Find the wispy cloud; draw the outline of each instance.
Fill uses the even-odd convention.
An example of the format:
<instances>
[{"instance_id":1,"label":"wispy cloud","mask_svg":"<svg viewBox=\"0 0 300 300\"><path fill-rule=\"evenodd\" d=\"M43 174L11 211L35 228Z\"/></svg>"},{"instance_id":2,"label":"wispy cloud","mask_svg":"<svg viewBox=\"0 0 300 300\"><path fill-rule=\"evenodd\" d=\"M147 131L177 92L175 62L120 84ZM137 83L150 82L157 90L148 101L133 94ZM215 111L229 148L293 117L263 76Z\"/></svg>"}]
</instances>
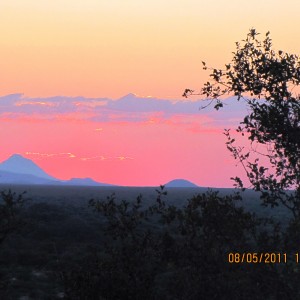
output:
<instances>
[{"instance_id":1,"label":"wispy cloud","mask_svg":"<svg viewBox=\"0 0 300 300\"><path fill-rule=\"evenodd\" d=\"M101 161L109 159L110 158L101 155L101 156L85 157L81 157L80 160L85 161Z\"/></svg>"},{"instance_id":2,"label":"wispy cloud","mask_svg":"<svg viewBox=\"0 0 300 300\"><path fill-rule=\"evenodd\" d=\"M121 156L120 156L116 157L116 158L121 161L126 160L133 160L133 158L131 157Z\"/></svg>"},{"instance_id":3,"label":"wispy cloud","mask_svg":"<svg viewBox=\"0 0 300 300\"><path fill-rule=\"evenodd\" d=\"M57 104L49 102L35 101L20 101L13 104L16 106L24 106L28 105L39 106L46 106L50 107L57 106Z\"/></svg>"},{"instance_id":4,"label":"wispy cloud","mask_svg":"<svg viewBox=\"0 0 300 300\"><path fill-rule=\"evenodd\" d=\"M54 120L52 119L68 120L72 119L92 121L93 122L146 122L149 124L163 123L168 124L184 124L192 123L197 117L202 122L206 117L206 123L222 126L225 124L231 123L241 119L241 116L245 115L245 106L242 102L238 102L231 98L225 101L226 104L220 112L216 112L212 106L202 110L200 109L203 105L203 100L196 100L196 101L177 99L159 99L151 97L141 97L131 94L116 100L104 98L65 97L61 96L44 98L29 98L19 93L0 97L0 117L9 118L19 118L28 116L31 118Z\"/></svg>"},{"instance_id":5,"label":"wispy cloud","mask_svg":"<svg viewBox=\"0 0 300 300\"><path fill-rule=\"evenodd\" d=\"M48 153L30 152L27 152L23 153L27 156L32 157L39 159L46 158L57 157L72 158L72 159L77 157L72 153L69 152L65 153Z\"/></svg>"},{"instance_id":6,"label":"wispy cloud","mask_svg":"<svg viewBox=\"0 0 300 300\"><path fill-rule=\"evenodd\" d=\"M30 152L26 152L22 154L28 157L40 160L41 159L55 158L59 158L74 159L84 161L95 161L116 160L122 161L127 160L133 160L133 158L128 156L121 155L117 156L106 156L102 155L94 156L88 157L90 156L85 157L79 156L74 154L70 152L54 153L48 153Z\"/></svg>"},{"instance_id":7,"label":"wispy cloud","mask_svg":"<svg viewBox=\"0 0 300 300\"><path fill-rule=\"evenodd\" d=\"M107 100L100 100L94 99L96 100L79 101L78 102L74 101L73 104L78 107L84 107L93 108L107 106L108 102Z\"/></svg>"}]
</instances>

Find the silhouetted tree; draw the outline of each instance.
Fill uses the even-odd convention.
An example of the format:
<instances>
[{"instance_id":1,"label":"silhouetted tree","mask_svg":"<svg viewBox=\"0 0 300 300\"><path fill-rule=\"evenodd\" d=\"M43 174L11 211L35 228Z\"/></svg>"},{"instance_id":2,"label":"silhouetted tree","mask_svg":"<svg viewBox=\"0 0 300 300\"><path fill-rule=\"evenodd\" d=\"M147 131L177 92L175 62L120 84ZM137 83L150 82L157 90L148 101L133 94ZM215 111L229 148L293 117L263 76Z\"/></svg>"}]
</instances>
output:
<instances>
[{"instance_id":1,"label":"silhouetted tree","mask_svg":"<svg viewBox=\"0 0 300 300\"><path fill-rule=\"evenodd\" d=\"M233 155L242 165L253 188L261 193L261 197L265 204L275 206L281 203L291 211L297 220L300 216L300 99L297 91L300 81L300 61L297 55L286 53L281 50L277 51L272 48L272 42L268 32L263 40L259 40L255 29L251 29L243 43L236 43L236 50L230 63L225 65L225 69L208 68L203 61L203 68L211 71L210 76L212 80L206 83L199 94L204 95L216 103L214 108L218 109L223 106L222 96L233 95L240 101L245 101L249 112L240 123L236 131L247 138L250 142L249 149L237 146L228 129L224 132L227 137L227 147ZM243 188L243 181L235 176L236 185ZM194 94L194 90L186 89L183 96ZM260 163L262 158L265 163Z\"/></svg>"},{"instance_id":2,"label":"silhouetted tree","mask_svg":"<svg viewBox=\"0 0 300 300\"><path fill-rule=\"evenodd\" d=\"M281 244L279 229L268 220L260 220L255 215L245 211L239 203L241 199L239 194L224 196L212 191L194 196L181 208L166 203L163 198L165 191L159 189L156 203L145 207L141 195L134 201L117 201L113 195L105 200L91 200L90 205L107 221L104 230L108 236L100 251L91 258L82 268L64 272L62 277L65 290L65 299L195 299L271 299L277 295L284 296L294 293L290 285L286 285L277 268L270 264L249 264L229 263L227 255L231 252L245 253L250 252L279 251ZM300 279L295 272L294 278ZM266 226L272 226L267 231Z\"/></svg>"},{"instance_id":3,"label":"silhouetted tree","mask_svg":"<svg viewBox=\"0 0 300 300\"><path fill-rule=\"evenodd\" d=\"M0 246L4 242L7 237L21 227L23 223L22 219L18 215L19 210L24 202L23 196L25 192L18 195L10 190L6 191L1 191L0 194ZM8 284L8 281L2 273L2 270L0 270L0 298L3 297L2 293L5 292Z\"/></svg>"},{"instance_id":4,"label":"silhouetted tree","mask_svg":"<svg viewBox=\"0 0 300 300\"><path fill-rule=\"evenodd\" d=\"M22 223L20 219L17 214L18 211L22 205L23 205L24 201L23 197L24 193L18 195L10 190L6 191L1 191L0 194L0 244L6 239L8 235L20 227Z\"/></svg>"}]
</instances>

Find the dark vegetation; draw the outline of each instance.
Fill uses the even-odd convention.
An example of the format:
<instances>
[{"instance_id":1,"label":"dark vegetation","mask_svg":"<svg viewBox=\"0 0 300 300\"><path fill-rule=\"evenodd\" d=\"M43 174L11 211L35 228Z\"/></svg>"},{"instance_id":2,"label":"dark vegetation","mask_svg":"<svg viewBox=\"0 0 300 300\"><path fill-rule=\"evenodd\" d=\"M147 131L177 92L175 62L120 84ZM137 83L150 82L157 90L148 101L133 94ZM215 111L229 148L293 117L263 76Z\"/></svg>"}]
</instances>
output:
<instances>
[{"instance_id":1,"label":"dark vegetation","mask_svg":"<svg viewBox=\"0 0 300 300\"><path fill-rule=\"evenodd\" d=\"M285 284L290 279L296 283L298 266L290 260L289 264L271 265L228 264L228 253L238 251L285 251L292 256L291 248L286 243L286 229L280 232L275 225L279 220L287 227L291 216L282 206L272 209L260 207L258 194L247 190L243 194L245 200L240 201L238 196L232 196L234 190L224 189L219 191L203 189L170 188L167 195L163 195L165 190L149 188L120 188L38 187L19 186L13 188L17 191L14 200L17 209L17 197L24 189L28 190L24 202L15 216L22 221L7 237L0 246L1 299L18 299L22 296L26 296L30 299L138 299L195 299L200 298L227 299L223 294L233 297L244 297L253 295L251 289L259 283L261 296L265 293L267 286L274 294L274 288L268 285L269 280ZM283 282L278 272L282 270L288 273ZM273 213L273 223L266 220ZM97 201L98 196L105 201Z\"/></svg>"},{"instance_id":2,"label":"dark vegetation","mask_svg":"<svg viewBox=\"0 0 300 300\"><path fill-rule=\"evenodd\" d=\"M249 142L249 148L237 146L236 139L231 136L230 129L225 131L227 139L227 148L244 169L250 183L250 187L257 191L261 192L261 199L265 205L275 206L280 203L293 213L296 220L300 215L300 103L299 89L300 79L300 60L297 55L286 53L282 50L276 51L272 49L272 41L268 32L264 40L258 40L259 34L255 29L251 29L243 43L236 43L236 50L230 63L225 65L225 70L210 68L212 81L205 84L200 93L211 99L211 103L215 102L215 109L220 109L225 104L219 98L225 95L235 95L238 101L245 101L249 112L243 119L235 132L235 136L244 136ZM234 177L237 187L244 188L241 178ZM186 97L195 91L186 89L184 93ZM203 61L204 70L208 69Z\"/></svg>"},{"instance_id":3,"label":"dark vegetation","mask_svg":"<svg viewBox=\"0 0 300 300\"><path fill-rule=\"evenodd\" d=\"M276 299L277 295L294 295L298 288L298 266L295 262L293 242L297 242L298 236L294 232L290 213L281 205L275 208L260 207L259 193L248 191L241 193L243 200L230 189L213 190L203 189L170 188L164 196L165 189L141 188L120 188L36 187L20 186L15 188L17 195L26 188L25 201L17 215L23 224L10 233L0 246L1 299L18 299L22 296L26 296L30 299L197 299L250 299ZM228 264L228 252L287 252L289 262L278 264ZM281 222L282 226L278 227L277 222ZM100 201L95 198L105 199Z\"/></svg>"},{"instance_id":4,"label":"dark vegetation","mask_svg":"<svg viewBox=\"0 0 300 300\"><path fill-rule=\"evenodd\" d=\"M249 111L234 134L244 136L249 142L249 148L240 148L229 130L225 131L228 149L245 170L249 186L253 191L245 190L245 183L238 177L233 178L237 186L236 190L166 189L162 186L155 191L151 189L137 190L114 188L115 195L110 188L85 188L80 192L79 188L41 188L40 196L32 190L28 192L31 200L26 201L9 191L1 193L0 263L1 299L19 299L24 295L31 299L253 299L300 299L300 270L296 254L300 255L300 183L300 107L299 96L293 94L293 89L300 83L300 64L297 56L273 50L268 32L263 41L258 40L258 35L253 28L241 44L237 43L232 62L225 66L225 70L211 69L211 82L207 82L199 94L210 97L217 110L224 105L220 97L224 95L235 95L239 101L246 101ZM275 253L277 258L273 262L264 255L261 263L254 258L260 257L260 253ZM228 261L229 253L240 253L233 264ZM255 253L243 262L241 257L243 253ZM193 90L186 90L184 95L194 94Z\"/></svg>"}]
</instances>

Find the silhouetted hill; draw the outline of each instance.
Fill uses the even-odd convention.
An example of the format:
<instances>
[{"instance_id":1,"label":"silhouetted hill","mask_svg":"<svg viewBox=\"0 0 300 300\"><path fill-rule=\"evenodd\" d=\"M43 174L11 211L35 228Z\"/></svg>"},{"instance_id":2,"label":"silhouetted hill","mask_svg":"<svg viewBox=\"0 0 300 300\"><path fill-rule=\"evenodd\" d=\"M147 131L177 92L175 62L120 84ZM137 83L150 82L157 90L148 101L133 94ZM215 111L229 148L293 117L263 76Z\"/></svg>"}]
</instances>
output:
<instances>
[{"instance_id":1,"label":"silhouetted hill","mask_svg":"<svg viewBox=\"0 0 300 300\"><path fill-rule=\"evenodd\" d=\"M43 185L53 185L92 186L112 186L109 184L101 183L97 182L90 178L73 178L69 180L60 180L47 174L45 171L32 161L18 154L14 154L6 160L0 163L0 183L5 184L9 183L12 184L20 184Z\"/></svg>"},{"instance_id":2,"label":"silhouetted hill","mask_svg":"<svg viewBox=\"0 0 300 300\"><path fill-rule=\"evenodd\" d=\"M199 186L187 180L183 179L177 179L173 180L165 184L165 186L169 188L174 187L199 187Z\"/></svg>"},{"instance_id":3,"label":"silhouetted hill","mask_svg":"<svg viewBox=\"0 0 300 300\"><path fill-rule=\"evenodd\" d=\"M14 154L11 156L6 160L1 163L0 164L0 171L4 171L12 173L33 175L33 176L49 180L57 180L57 179L49 175L36 164L32 161L18 154Z\"/></svg>"},{"instance_id":4,"label":"silhouetted hill","mask_svg":"<svg viewBox=\"0 0 300 300\"><path fill-rule=\"evenodd\" d=\"M35 185L55 185L60 184L59 180L51 179L52 180L39 177L29 174L25 174L19 173L21 174L5 171L0 170L0 184L22 184L22 185L26 184Z\"/></svg>"},{"instance_id":5,"label":"silhouetted hill","mask_svg":"<svg viewBox=\"0 0 300 300\"><path fill-rule=\"evenodd\" d=\"M97 182L94 180L90 178L72 178L69 180L60 182L64 185L81 186L112 186L111 184L101 183Z\"/></svg>"}]
</instances>

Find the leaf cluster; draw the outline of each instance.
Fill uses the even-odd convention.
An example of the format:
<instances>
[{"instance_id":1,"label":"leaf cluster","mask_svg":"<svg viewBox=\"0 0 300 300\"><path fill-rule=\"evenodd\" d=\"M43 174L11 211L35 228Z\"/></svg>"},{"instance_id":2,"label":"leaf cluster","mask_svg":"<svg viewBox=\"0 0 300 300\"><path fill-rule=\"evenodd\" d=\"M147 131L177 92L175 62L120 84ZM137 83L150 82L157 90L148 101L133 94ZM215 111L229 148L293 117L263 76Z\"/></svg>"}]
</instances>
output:
<instances>
[{"instance_id":1,"label":"leaf cluster","mask_svg":"<svg viewBox=\"0 0 300 300\"><path fill-rule=\"evenodd\" d=\"M224 69L208 68L203 61L203 68L210 71L211 81L206 82L199 93L217 102L214 108L218 109L223 106L222 96L234 96L240 101L246 101L248 114L244 116L236 130L238 134L247 138L249 142L248 148L238 146L229 130L225 131L227 148L244 169L252 188L261 192L263 203L275 206L282 202L294 215L297 219L300 215L300 96L295 92L300 83L300 60L297 55L287 53L281 50L277 51L273 49L269 31L261 41L255 29L251 29L244 40L240 43L236 42L236 48L230 63L226 64ZM241 178L235 177L236 187L244 188ZM192 90L186 89L184 96L193 94Z\"/></svg>"}]
</instances>

